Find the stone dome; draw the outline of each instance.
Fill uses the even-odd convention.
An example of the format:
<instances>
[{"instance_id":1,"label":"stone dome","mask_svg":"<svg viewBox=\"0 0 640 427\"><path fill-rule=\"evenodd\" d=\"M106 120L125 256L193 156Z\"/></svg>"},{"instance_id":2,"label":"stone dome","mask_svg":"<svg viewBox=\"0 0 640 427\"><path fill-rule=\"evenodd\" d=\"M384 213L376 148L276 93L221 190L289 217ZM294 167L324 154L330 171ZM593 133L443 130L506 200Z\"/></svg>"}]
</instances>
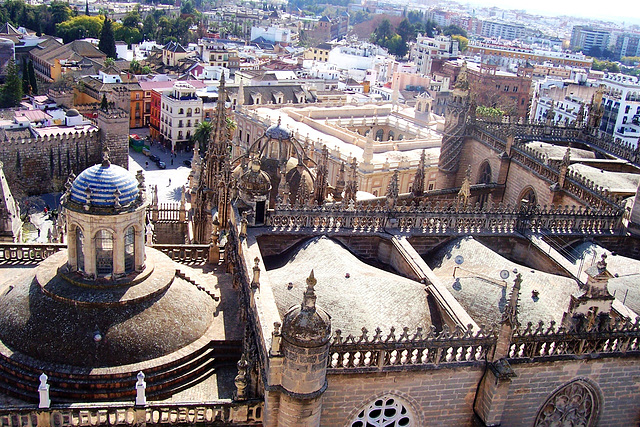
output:
<instances>
[{"instance_id":1,"label":"stone dome","mask_svg":"<svg viewBox=\"0 0 640 427\"><path fill-rule=\"evenodd\" d=\"M280 140L286 140L291 138L291 131L281 126L280 120L277 125L274 125L270 127L265 131L265 135L270 138Z\"/></svg>"},{"instance_id":2,"label":"stone dome","mask_svg":"<svg viewBox=\"0 0 640 427\"><path fill-rule=\"evenodd\" d=\"M137 178L125 169L119 166L111 164L107 161L102 164L95 165L85 170L76 177L72 184L70 198L71 201L82 205L87 204L98 207L125 207L135 201L139 192ZM117 199L119 206L115 205Z\"/></svg>"},{"instance_id":3,"label":"stone dome","mask_svg":"<svg viewBox=\"0 0 640 427\"><path fill-rule=\"evenodd\" d=\"M72 108L72 109L67 110L66 115L68 117L76 117L80 115L78 111L78 110Z\"/></svg>"},{"instance_id":4,"label":"stone dome","mask_svg":"<svg viewBox=\"0 0 640 427\"><path fill-rule=\"evenodd\" d=\"M270 177L265 171L261 170L259 160L251 160L250 168L239 178L239 188L241 192L252 198L261 197L268 195L272 187Z\"/></svg>"}]
</instances>

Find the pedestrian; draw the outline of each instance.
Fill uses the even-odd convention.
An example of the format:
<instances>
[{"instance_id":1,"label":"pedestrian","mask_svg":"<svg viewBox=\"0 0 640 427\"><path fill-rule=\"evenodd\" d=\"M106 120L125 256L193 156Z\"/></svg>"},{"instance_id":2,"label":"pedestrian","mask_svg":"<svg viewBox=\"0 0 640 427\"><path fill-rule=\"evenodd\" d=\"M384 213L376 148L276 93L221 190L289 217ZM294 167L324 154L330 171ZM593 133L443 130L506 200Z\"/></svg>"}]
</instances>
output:
<instances>
[{"instance_id":1,"label":"pedestrian","mask_svg":"<svg viewBox=\"0 0 640 427\"><path fill-rule=\"evenodd\" d=\"M168 182L168 186L172 185L171 184L171 178L169 178Z\"/></svg>"},{"instance_id":2,"label":"pedestrian","mask_svg":"<svg viewBox=\"0 0 640 427\"><path fill-rule=\"evenodd\" d=\"M171 164L173 167L174 162L173 157L171 160Z\"/></svg>"},{"instance_id":3,"label":"pedestrian","mask_svg":"<svg viewBox=\"0 0 640 427\"><path fill-rule=\"evenodd\" d=\"M147 160L145 163L145 166L147 169L149 164Z\"/></svg>"}]
</instances>

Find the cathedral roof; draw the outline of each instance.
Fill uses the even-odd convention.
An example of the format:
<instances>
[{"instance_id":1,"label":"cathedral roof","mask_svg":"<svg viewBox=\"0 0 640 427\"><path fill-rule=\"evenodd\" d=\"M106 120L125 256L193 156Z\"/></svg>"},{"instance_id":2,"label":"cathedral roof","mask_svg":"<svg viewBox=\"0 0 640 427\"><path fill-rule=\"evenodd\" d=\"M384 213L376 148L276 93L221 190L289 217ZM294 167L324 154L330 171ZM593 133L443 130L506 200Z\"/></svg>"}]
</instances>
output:
<instances>
[{"instance_id":1,"label":"cathedral roof","mask_svg":"<svg viewBox=\"0 0 640 427\"><path fill-rule=\"evenodd\" d=\"M515 270L522 275L522 279L518 311L518 318L521 324L555 321L559 325L565 312L568 308L571 295L581 293L579 286L574 279L548 273L515 263L503 257L478 241L471 237L461 237L447 244L426 260L435 273L453 296L479 325L496 326L500 323L514 282ZM510 273L505 280L501 276L502 271Z\"/></svg>"},{"instance_id":2,"label":"cathedral roof","mask_svg":"<svg viewBox=\"0 0 640 427\"><path fill-rule=\"evenodd\" d=\"M95 165L85 170L77 176L72 185L71 190L71 200L76 203L83 204L87 203L99 207L116 207L116 198L121 206L126 206L135 201L138 195L138 182L134 176L124 168L106 162L106 163Z\"/></svg>"},{"instance_id":3,"label":"cathedral roof","mask_svg":"<svg viewBox=\"0 0 640 427\"><path fill-rule=\"evenodd\" d=\"M418 326L428 331L433 322L424 285L417 282L371 266L361 261L339 243L326 237L316 237L303 244L282 267L268 271L278 309L283 317L292 314L292 307L299 307L301 294L307 287L307 277L312 268L317 282L314 288L317 299L317 305L325 310L330 316L333 330L340 329L345 337L349 334L360 335L364 326L371 332L379 327L387 332L391 326L398 328L406 326L414 330Z\"/></svg>"}]
</instances>

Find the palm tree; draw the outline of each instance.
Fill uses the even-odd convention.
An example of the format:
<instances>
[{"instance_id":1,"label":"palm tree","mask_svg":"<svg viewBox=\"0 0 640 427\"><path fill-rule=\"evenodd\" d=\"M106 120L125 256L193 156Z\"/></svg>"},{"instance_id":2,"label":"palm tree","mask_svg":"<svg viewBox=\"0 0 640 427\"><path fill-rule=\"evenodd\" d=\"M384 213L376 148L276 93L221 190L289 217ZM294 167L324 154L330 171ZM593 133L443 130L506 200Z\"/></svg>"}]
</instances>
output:
<instances>
[{"instance_id":1,"label":"palm tree","mask_svg":"<svg viewBox=\"0 0 640 427\"><path fill-rule=\"evenodd\" d=\"M209 121L200 121L192 137L192 141L199 144L199 149L202 156L206 151L208 143L210 136L213 131L213 123Z\"/></svg>"}]
</instances>

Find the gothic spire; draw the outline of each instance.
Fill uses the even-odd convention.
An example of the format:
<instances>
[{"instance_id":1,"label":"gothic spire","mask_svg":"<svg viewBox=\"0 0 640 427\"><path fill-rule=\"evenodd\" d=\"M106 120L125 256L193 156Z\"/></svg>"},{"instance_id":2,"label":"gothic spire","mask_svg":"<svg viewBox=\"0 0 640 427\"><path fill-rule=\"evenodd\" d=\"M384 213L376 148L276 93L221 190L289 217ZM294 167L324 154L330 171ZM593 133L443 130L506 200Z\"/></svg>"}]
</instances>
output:
<instances>
[{"instance_id":1,"label":"gothic spire","mask_svg":"<svg viewBox=\"0 0 640 427\"><path fill-rule=\"evenodd\" d=\"M424 176L425 178L425 163L426 155L423 149L420 158L420 162L415 174L412 188L413 196L416 197L420 197L423 195L425 187Z\"/></svg>"}]
</instances>

